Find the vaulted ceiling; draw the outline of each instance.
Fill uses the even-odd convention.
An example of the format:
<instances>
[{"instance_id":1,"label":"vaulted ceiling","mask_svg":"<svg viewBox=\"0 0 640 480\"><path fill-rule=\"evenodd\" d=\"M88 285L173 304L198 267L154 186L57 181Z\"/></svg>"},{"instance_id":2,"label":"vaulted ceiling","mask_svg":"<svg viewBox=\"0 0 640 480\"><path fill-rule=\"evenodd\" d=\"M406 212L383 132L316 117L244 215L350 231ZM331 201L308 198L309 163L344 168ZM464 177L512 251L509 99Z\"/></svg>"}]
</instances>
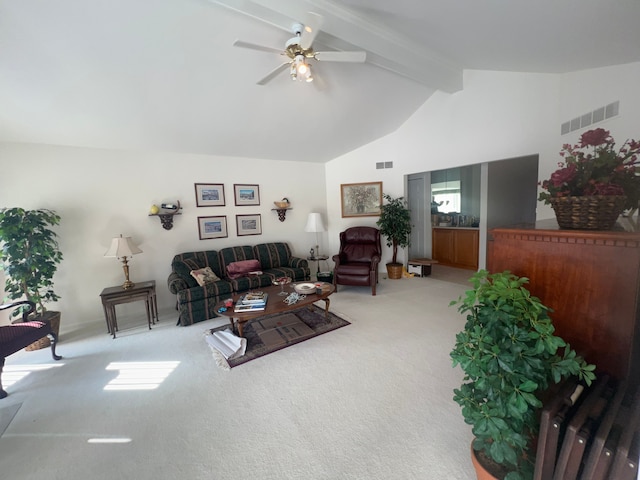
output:
<instances>
[{"instance_id":1,"label":"vaulted ceiling","mask_svg":"<svg viewBox=\"0 0 640 480\"><path fill-rule=\"evenodd\" d=\"M165 151L256 158L325 162L394 131L437 90L453 92L461 89L463 69L558 73L640 61L640 3L636 0L482 0L394 0L100 0L3 0L0 4L0 141L39 143L134 150ZM264 86L255 83L285 60L278 54L233 47L235 39L283 49L294 23L302 21L310 10L324 16L322 30L314 42L315 50L365 50L368 60L363 64L312 61L314 83L292 82L285 71Z\"/></svg>"}]
</instances>

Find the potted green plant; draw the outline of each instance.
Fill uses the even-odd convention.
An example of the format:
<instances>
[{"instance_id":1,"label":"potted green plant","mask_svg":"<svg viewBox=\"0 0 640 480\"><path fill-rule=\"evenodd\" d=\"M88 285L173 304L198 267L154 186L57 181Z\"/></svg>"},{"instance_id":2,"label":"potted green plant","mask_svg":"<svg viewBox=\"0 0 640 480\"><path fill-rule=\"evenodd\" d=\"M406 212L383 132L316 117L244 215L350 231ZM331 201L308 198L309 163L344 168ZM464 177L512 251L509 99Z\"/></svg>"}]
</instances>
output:
<instances>
[{"instance_id":1,"label":"potted green plant","mask_svg":"<svg viewBox=\"0 0 640 480\"><path fill-rule=\"evenodd\" d=\"M398 248L407 248L410 244L410 238L412 227L410 216L410 211L407 207L403 197L394 198L387 194L383 194L383 199L389 202L380 206L381 211L379 220L375 223L380 227L380 234L386 238L386 243L387 247L392 247L392 258L391 262L386 264L389 279L398 279L402 277L402 270L403 264L397 262L397 258Z\"/></svg>"},{"instance_id":2,"label":"potted green plant","mask_svg":"<svg viewBox=\"0 0 640 480\"><path fill-rule=\"evenodd\" d=\"M516 276L507 271L491 274L482 269L470 279L474 287L450 305L458 305L458 311L466 316L465 328L456 335L455 345L450 354L455 368L458 364L465 374L462 385L454 390L454 401L460 405L465 422L471 425L474 438L472 452L494 477L509 480L531 479L534 473L535 455L535 439L539 426L538 413L542 406L541 395L550 385L568 376L575 376L588 385L595 379L595 366L587 363L561 338L555 335L548 308L524 287L529 279Z\"/></svg>"},{"instance_id":3,"label":"potted green plant","mask_svg":"<svg viewBox=\"0 0 640 480\"><path fill-rule=\"evenodd\" d=\"M62 258L56 238L56 234L50 227L58 225L61 219L55 212L47 209L27 210L20 208L5 208L0 211L0 241L2 245L0 252L0 260L6 275L5 284L5 292L10 300L26 299L36 303L35 318L51 322L53 330L58 333L60 318L60 312L47 311L44 304L57 301L59 297L53 290L53 277ZM43 348L49 345L49 341L46 337L31 349ZM20 315L22 310L16 309L14 316Z\"/></svg>"}]
</instances>

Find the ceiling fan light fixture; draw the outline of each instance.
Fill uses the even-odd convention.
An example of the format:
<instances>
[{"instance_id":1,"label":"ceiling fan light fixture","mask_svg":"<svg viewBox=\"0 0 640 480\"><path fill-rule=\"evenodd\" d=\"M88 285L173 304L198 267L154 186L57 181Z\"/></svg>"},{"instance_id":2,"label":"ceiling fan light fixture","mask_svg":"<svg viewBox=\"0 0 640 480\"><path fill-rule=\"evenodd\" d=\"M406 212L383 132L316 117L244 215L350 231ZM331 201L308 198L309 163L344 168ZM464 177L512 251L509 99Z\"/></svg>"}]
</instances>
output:
<instances>
[{"instance_id":1,"label":"ceiling fan light fixture","mask_svg":"<svg viewBox=\"0 0 640 480\"><path fill-rule=\"evenodd\" d=\"M322 15L309 11L305 24L297 23L292 26L292 30L295 36L286 42L284 51L274 48L245 42L238 40L234 42L234 46L283 55L288 59L274 69L266 76L256 83L263 86L289 67L289 74L292 81L297 81L313 82L313 77L308 59L314 59L314 66L316 61L364 63L366 59L366 53L362 51L336 51L316 52L313 47L313 42L317 34L321 31L323 20Z\"/></svg>"},{"instance_id":2,"label":"ceiling fan light fixture","mask_svg":"<svg viewBox=\"0 0 640 480\"><path fill-rule=\"evenodd\" d=\"M307 70L305 74L304 73L304 78L307 83L309 83L313 81L313 78L311 70L311 66L307 64Z\"/></svg>"}]
</instances>

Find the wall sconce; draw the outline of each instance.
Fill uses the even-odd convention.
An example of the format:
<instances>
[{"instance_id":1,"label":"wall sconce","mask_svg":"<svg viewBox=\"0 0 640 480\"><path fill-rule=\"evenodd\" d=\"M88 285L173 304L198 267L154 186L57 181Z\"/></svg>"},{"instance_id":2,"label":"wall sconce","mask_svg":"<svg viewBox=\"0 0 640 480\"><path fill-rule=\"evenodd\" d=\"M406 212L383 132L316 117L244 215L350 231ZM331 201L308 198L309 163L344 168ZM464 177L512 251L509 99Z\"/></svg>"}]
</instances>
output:
<instances>
[{"instance_id":1,"label":"wall sconce","mask_svg":"<svg viewBox=\"0 0 640 480\"><path fill-rule=\"evenodd\" d=\"M273 201L277 208L273 209L271 209L278 213L278 217L281 222L285 222L286 212L287 210L291 209L289 199L285 197L280 201Z\"/></svg>"},{"instance_id":2,"label":"wall sconce","mask_svg":"<svg viewBox=\"0 0 640 480\"><path fill-rule=\"evenodd\" d=\"M148 216L159 216L162 226L166 230L172 229L173 223L173 217L176 215L180 215L181 206L179 201L176 201L176 204L169 204L165 203L161 204L161 208L158 208L155 204L151 208L151 212Z\"/></svg>"}]
</instances>

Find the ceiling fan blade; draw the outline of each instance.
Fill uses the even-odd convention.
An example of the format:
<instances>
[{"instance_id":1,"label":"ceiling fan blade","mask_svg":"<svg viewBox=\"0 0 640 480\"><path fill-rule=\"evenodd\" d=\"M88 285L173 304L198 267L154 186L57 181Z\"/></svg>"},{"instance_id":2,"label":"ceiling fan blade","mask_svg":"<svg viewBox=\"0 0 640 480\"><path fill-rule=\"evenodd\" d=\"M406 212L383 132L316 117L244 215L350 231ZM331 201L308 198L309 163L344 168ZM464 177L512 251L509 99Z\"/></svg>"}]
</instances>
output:
<instances>
[{"instance_id":1,"label":"ceiling fan blade","mask_svg":"<svg viewBox=\"0 0 640 480\"><path fill-rule=\"evenodd\" d=\"M322 52L315 52L315 58L320 61L347 62L363 63L366 59L366 52L362 51L324 51Z\"/></svg>"},{"instance_id":2,"label":"ceiling fan blade","mask_svg":"<svg viewBox=\"0 0 640 480\"><path fill-rule=\"evenodd\" d=\"M237 47L245 48L262 51L270 53L275 53L282 54L284 50L270 47L266 46L259 45L239 40L237 40L232 44Z\"/></svg>"},{"instance_id":3,"label":"ceiling fan blade","mask_svg":"<svg viewBox=\"0 0 640 480\"><path fill-rule=\"evenodd\" d=\"M280 73L288 68L291 62L285 62L277 67L268 74L263 78L256 83L259 85L264 85L270 81L274 78Z\"/></svg>"},{"instance_id":4,"label":"ceiling fan blade","mask_svg":"<svg viewBox=\"0 0 640 480\"><path fill-rule=\"evenodd\" d=\"M300 40L300 47L305 50L311 47L312 43L316 36L319 32L323 22L323 17L316 13L308 12L301 35Z\"/></svg>"}]
</instances>

